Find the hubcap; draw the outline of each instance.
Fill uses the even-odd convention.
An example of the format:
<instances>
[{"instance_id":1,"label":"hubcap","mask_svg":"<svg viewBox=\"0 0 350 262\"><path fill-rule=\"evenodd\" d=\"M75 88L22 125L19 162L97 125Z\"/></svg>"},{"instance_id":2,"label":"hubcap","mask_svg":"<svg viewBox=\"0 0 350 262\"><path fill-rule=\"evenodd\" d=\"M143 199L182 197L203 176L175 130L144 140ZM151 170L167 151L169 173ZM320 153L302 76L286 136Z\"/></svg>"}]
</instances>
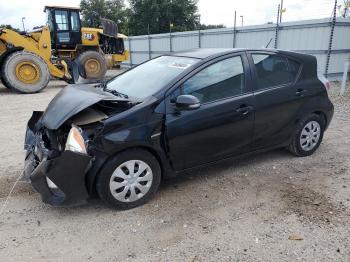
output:
<instances>
[{"instance_id":1,"label":"hubcap","mask_svg":"<svg viewBox=\"0 0 350 262\"><path fill-rule=\"evenodd\" d=\"M38 66L31 62L27 61L26 61L18 64L17 63L16 70L16 75L17 79L23 83L28 84L34 84L39 81L40 77L40 70L38 67Z\"/></svg>"},{"instance_id":2,"label":"hubcap","mask_svg":"<svg viewBox=\"0 0 350 262\"><path fill-rule=\"evenodd\" d=\"M88 59L85 63L85 69L87 72L88 73L92 74L96 74L100 72L100 68L101 68L99 61L95 59Z\"/></svg>"},{"instance_id":3,"label":"hubcap","mask_svg":"<svg viewBox=\"0 0 350 262\"><path fill-rule=\"evenodd\" d=\"M302 149L306 151L309 151L315 148L319 141L321 133L321 128L319 123L315 121L310 121L312 122L307 123L303 129L300 136L300 144Z\"/></svg>"},{"instance_id":4,"label":"hubcap","mask_svg":"<svg viewBox=\"0 0 350 262\"><path fill-rule=\"evenodd\" d=\"M151 187L153 179L153 174L151 168L144 162L140 160L132 160L125 162L116 168L111 177L109 187L110 187L110 191L114 198L122 202L133 202L141 198L148 192Z\"/></svg>"}]
</instances>

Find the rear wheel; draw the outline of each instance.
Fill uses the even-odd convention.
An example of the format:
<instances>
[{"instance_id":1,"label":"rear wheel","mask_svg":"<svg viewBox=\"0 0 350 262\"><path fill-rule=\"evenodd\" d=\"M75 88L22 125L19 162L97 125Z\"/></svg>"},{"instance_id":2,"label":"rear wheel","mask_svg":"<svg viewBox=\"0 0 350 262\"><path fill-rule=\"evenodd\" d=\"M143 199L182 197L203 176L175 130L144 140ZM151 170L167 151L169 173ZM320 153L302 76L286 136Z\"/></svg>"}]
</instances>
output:
<instances>
[{"instance_id":1,"label":"rear wheel","mask_svg":"<svg viewBox=\"0 0 350 262\"><path fill-rule=\"evenodd\" d=\"M99 175L97 179L96 188L99 195L102 200L109 205L117 209L130 209L142 205L151 199L157 190L159 186L161 178L161 169L157 159L151 154L148 151L140 149L130 149L119 154L108 162Z\"/></svg>"},{"instance_id":2,"label":"rear wheel","mask_svg":"<svg viewBox=\"0 0 350 262\"><path fill-rule=\"evenodd\" d=\"M105 59L103 55L96 51L86 51L81 54L80 54L76 60L76 62L80 65L82 65L85 70L87 80L88 79L103 79L107 71L107 64Z\"/></svg>"},{"instance_id":3,"label":"rear wheel","mask_svg":"<svg viewBox=\"0 0 350 262\"><path fill-rule=\"evenodd\" d=\"M7 58L6 58L2 67L2 80L5 86L16 91L23 93L35 93L40 91L47 86L49 81L50 75L47 64L45 62L41 57L33 53L28 52L24 51L19 51L9 55Z\"/></svg>"},{"instance_id":4,"label":"rear wheel","mask_svg":"<svg viewBox=\"0 0 350 262\"><path fill-rule=\"evenodd\" d=\"M322 116L316 114L312 114L299 122L296 132L289 146L289 151L297 156L308 156L313 154L317 149L321 143L323 138L324 131L325 125L325 121Z\"/></svg>"}]
</instances>

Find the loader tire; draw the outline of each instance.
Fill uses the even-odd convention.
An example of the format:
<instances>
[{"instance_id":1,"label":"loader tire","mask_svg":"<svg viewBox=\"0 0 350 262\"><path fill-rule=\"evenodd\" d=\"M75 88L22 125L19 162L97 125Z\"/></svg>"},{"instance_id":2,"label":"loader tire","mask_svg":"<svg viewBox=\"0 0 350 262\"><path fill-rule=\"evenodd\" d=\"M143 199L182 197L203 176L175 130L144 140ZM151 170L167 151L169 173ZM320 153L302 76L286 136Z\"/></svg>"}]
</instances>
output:
<instances>
[{"instance_id":1,"label":"loader tire","mask_svg":"<svg viewBox=\"0 0 350 262\"><path fill-rule=\"evenodd\" d=\"M0 79L1 83L7 88L9 89L9 87L7 83L5 81L1 75Z\"/></svg>"},{"instance_id":2,"label":"loader tire","mask_svg":"<svg viewBox=\"0 0 350 262\"><path fill-rule=\"evenodd\" d=\"M78 65L82 65L85 71L86 75L86 79L99 79L97 80L103 79L107 71L107 63L103 55L100 53L96 51L86 51L82 53L81 53L76 60L76 61Z\"/></svg>"},{"instance_id":3,"label":"loader tire","mask_svg":"<svg viewBox=\"0 0 350 262\"><path fill-rule=\"evenodd\" d=\"M5 60L2 69L2 76L4 84L9 88L18 92L27 94L39 92L47 86L50 79L50 75L47 64L45 62L41 57L33 53L28 52L24 51L20 51L10 54Z\"/></svg>"}]
</instances>

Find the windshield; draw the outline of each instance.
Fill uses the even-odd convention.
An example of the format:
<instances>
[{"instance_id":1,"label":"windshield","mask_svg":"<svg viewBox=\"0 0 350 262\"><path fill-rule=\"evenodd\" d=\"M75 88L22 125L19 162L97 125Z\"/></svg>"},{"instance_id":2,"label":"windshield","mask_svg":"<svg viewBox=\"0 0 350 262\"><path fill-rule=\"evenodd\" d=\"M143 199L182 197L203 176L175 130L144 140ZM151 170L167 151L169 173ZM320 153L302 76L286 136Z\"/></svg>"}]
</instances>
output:
<instances>
[{"instance_id":1,"label":"windshield","mask_svg":"<svg viewBox=\"0 0 350 262\"><path fill-rule=\"evenodd\" d=\"M183 72L183 71L199 61L199 59L184 57L162 56L149 61L117 77L107 84L107 89L117 91L130 97L140 98L141 99L153 95L159 91L166 85L171 82L174 78Z\"/></svg>"}]
</instances>

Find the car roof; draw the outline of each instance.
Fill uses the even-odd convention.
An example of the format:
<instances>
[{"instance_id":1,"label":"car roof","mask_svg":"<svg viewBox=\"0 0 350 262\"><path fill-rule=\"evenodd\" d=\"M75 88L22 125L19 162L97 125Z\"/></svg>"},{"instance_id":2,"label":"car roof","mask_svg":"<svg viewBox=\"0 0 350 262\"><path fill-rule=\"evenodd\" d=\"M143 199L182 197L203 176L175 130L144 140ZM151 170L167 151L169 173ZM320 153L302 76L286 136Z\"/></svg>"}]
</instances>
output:
<instances>
[{"instance_id":1,"label":"car roof","mask_svg":"<svg viewBox=\"0 0 350 262\"><path fill-rule=\"evenodd\" d=\"M192 49L190 50L171 53L168 55L175 56L184 57L188 57L200 59L214 58L220 56L232 53L240 52L245 51L269 52L279 52L291 54L295 54L297 53L280 50L274 49L265 49L267 48L261 49L239 48L199 48L197 49Z\"/></svg>"}]
</instances>

